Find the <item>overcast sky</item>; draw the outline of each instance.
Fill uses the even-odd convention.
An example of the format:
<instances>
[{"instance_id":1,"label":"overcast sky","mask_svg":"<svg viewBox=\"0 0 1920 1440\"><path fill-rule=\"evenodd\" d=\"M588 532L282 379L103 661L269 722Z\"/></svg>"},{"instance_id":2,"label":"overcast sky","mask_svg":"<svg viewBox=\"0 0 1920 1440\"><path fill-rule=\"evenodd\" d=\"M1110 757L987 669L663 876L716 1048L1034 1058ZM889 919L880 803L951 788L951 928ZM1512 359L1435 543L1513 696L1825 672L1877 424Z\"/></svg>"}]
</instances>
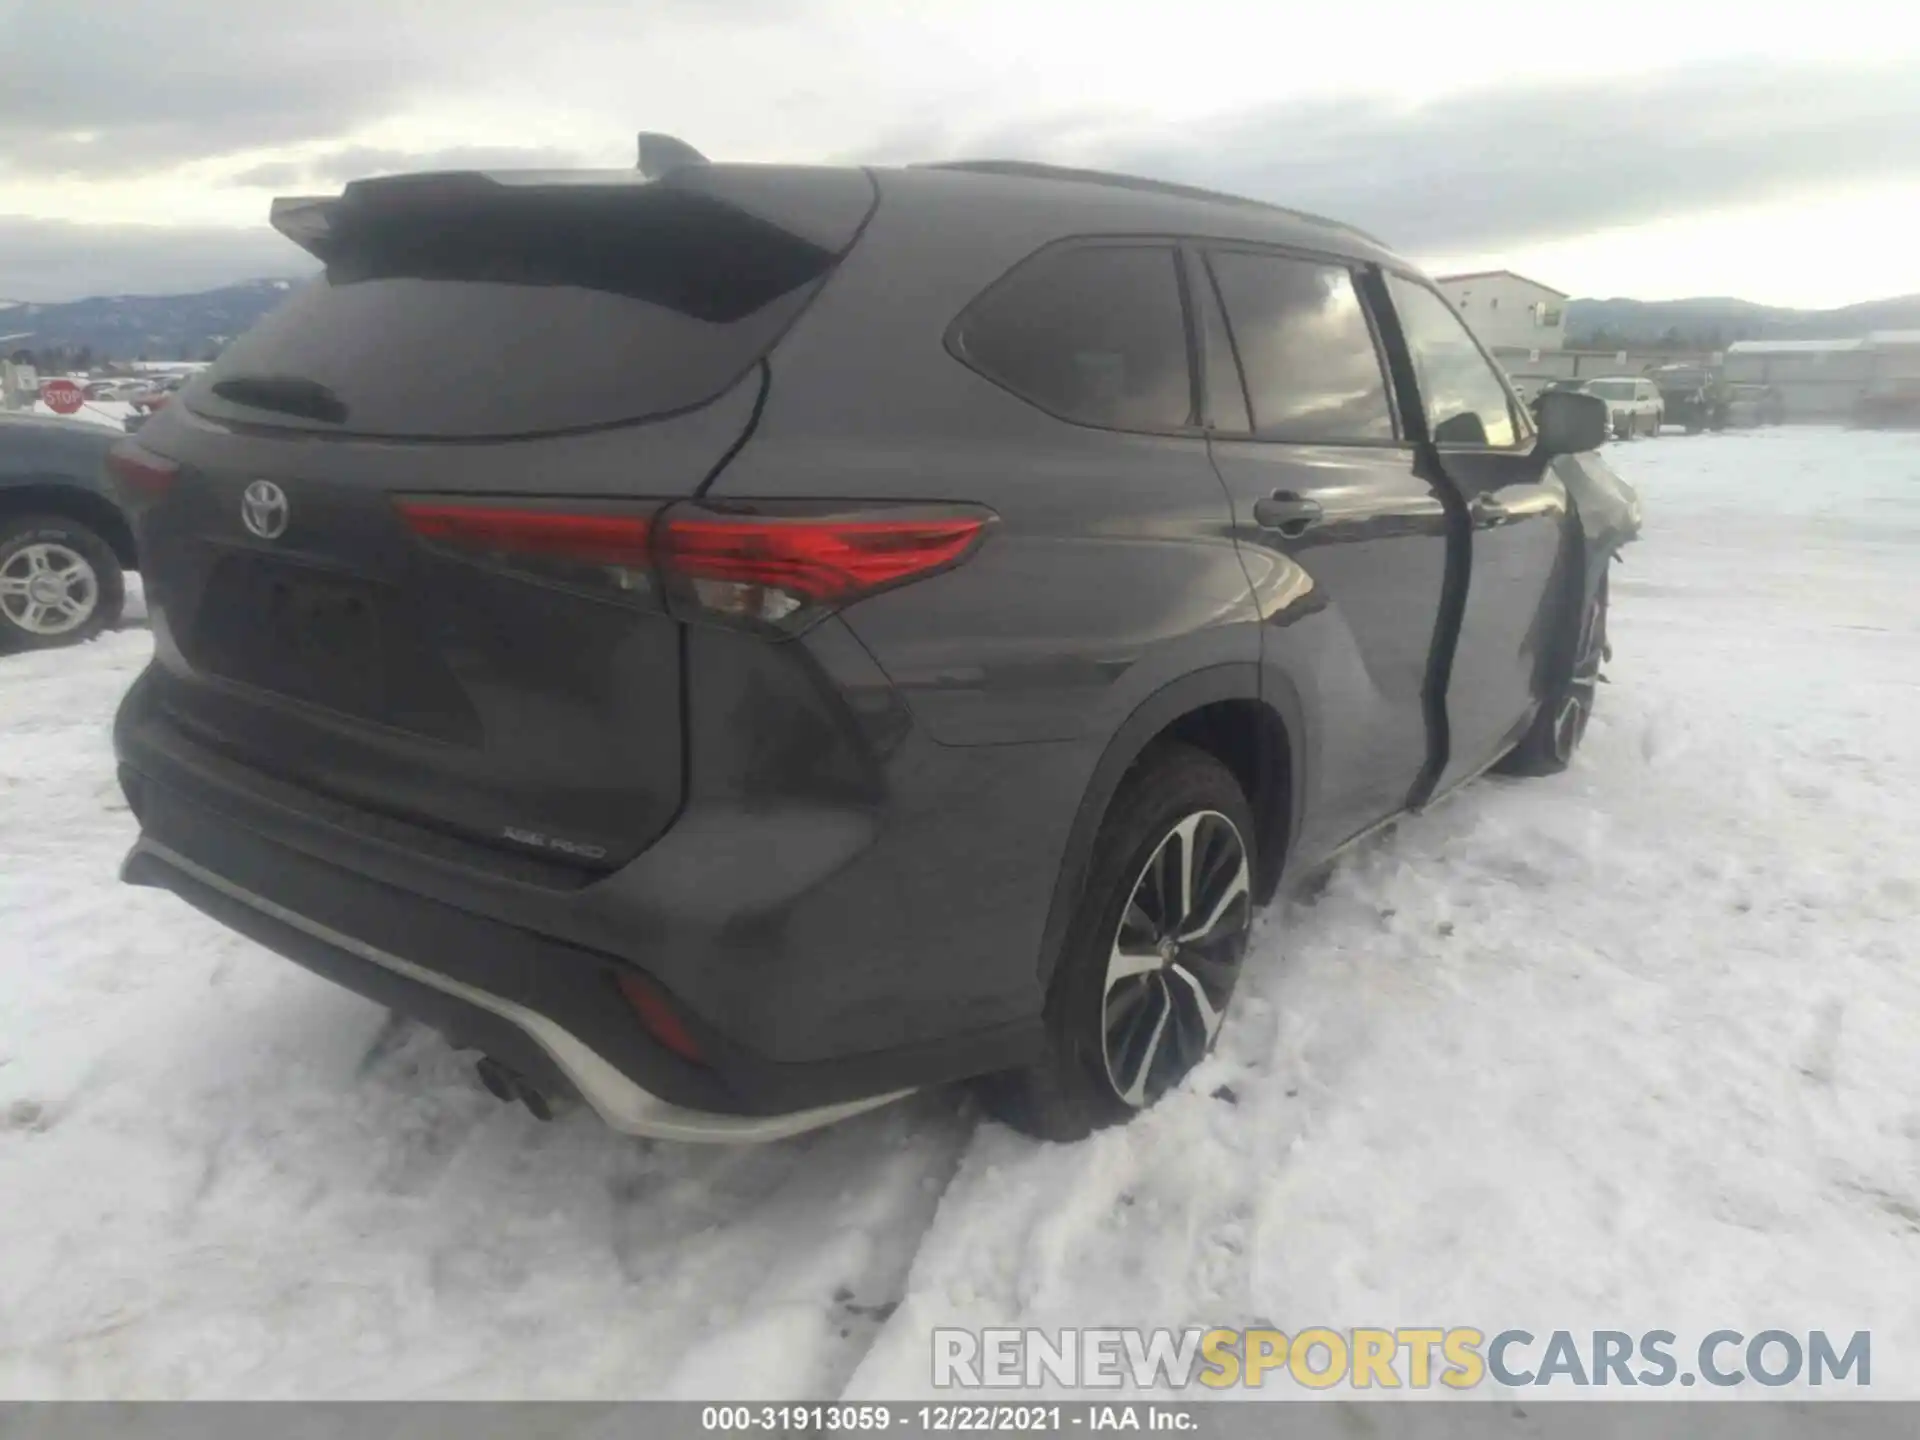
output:
<instances>
[{"instance_id":1,"label":"overcast sky","mask_svg":"<svg viewBox=\"0 0 1920 1440\"><path fill-rule=\"evenodd\" d=\"M50 300L95 293L187 291L242 278L299 273L304 257L261 223L274 193L329 191L356 175L426 167L630 163L635 130L668 130L718 159L872 162L995 156L1101 166L1224 188L1349 219L1436 268L1512 267L1577 295L1716 295L1815 307L1920 290L1920 5L1831 3L1785 11L1704 1L1280 5L1189 0L472 0L0 0L0 298Z\"/></svg>"}]
</instances>

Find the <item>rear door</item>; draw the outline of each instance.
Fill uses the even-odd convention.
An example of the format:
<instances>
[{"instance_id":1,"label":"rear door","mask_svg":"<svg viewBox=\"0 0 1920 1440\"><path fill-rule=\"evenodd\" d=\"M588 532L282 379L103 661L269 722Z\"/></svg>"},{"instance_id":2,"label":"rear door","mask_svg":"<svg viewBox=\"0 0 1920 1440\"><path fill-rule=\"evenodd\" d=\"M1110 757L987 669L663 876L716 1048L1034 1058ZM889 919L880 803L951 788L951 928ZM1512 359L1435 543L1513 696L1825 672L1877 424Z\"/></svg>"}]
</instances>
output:
<instances>
[{"instance_id":1,"label":"rear door","mask_svg":"<svg viewBox=\"0 0 1920 1440\"><path fill-rule=\"evenodd\" d=\"M1560 571L1569 513L1567 491L1535 449L1532 425L1491 361L1450 306L1421 280L1389 273L1385 281L1417 380L1428 441L1421 451L1421 470L1450 484L1464 506L1470 538L1464 603L1446 691L1447 758L1434 786L1437 793L1486 767L1515 743L1531 721L1551 655L1553 608L1546 601Z\"/></svg>"},{"instance_id":2,"label":"rear door","mask_svg":"<svg viewBox=\"0 0 1920 1440\"><path fill-rule=\"evenodd\" d=\"M327 272L244 338L140 435L140 445L179 465L171 489L140 518L156 644L149 725L299 788L486 846L594 870L618 865L655 837L678 810L683 789L679 626L663 612L650 572L649 522L663 503L693 494L747 435L762 385L761 359L823 283L871 207L871 183L854 171L805 187L712 166L648 186L621 175L602 184L504 185L479 176L417 177L349 191L308 235Z\"/></svg>"},{"instance_id":3,"label":"rear door","mask_svg":"<svg viewBox=\"0 0 1920 1440\"><path fill-rule=\"evenodd\" d=\"M1419 472L1412 443L1400 433L1378 338L1351 267L1342 260L1268 250L1213 247L1190 257L1206 374L1212 457L1232 497L1235 533L1262 616L1265 684L1294 692L1309 730L1300 849L1317 854L1403 808L1429 757L1429 722L1424 699L1447 567L1447 520L1436 478Z\"/></svg>"}]
</instances>

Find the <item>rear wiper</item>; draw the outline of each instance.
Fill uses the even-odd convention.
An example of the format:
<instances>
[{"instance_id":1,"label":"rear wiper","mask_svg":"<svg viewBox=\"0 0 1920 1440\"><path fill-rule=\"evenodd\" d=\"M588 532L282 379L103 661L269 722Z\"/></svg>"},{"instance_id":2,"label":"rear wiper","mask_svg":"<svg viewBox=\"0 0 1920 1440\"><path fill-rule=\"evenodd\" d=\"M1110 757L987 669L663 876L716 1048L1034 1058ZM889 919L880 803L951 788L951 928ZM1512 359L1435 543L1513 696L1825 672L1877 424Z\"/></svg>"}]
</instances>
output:
<instances>
[{"instance_id":1,"label":"rear wiper","mask_svg":"<svg viewBox=\"0 0 1920 1440\"><path fill-rule=\"evenodd\" d=\"M277 412L334 424L344 424L348 415L348 407L331 389L317 382L300 377L263 375L226 378L214 383L210 391L219 398L251 408Z\"/></svg>"}]
</instances>

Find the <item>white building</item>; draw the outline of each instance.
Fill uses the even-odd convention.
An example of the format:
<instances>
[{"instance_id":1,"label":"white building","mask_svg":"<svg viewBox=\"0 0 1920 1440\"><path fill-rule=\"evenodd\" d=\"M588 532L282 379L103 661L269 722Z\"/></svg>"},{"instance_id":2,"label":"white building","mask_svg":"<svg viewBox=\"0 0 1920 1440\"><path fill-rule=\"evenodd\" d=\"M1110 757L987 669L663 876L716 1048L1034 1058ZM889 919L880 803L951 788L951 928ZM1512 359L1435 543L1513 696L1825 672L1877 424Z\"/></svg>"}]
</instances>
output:
<instances>
[{"instance_id":1,"label":"white building","mask_svg":"<svg viewBox=\"0 0 1920 1440\"><path fill-rule=\"evenodd\" d=\"M1885 382L1900 382L1920 380L1920 330L1872 331L1866 338L1867 347L1876 354L1876 379Z\"/></svg>"},{"instance_id":2,"label":"white building","mask_svg":"<svg viewBox=\"0 0 1920 1440\"><path fill-rule=\"evenodd\" d=\"M1565 330L1566 294L1508 270L1463 273L1437 277L1437 285L1489 349L1524 351L1556 351L1562 349Z\"/></svg>"},{"instance_id":3,"label":"white building","mask_svg":"<svg viewBox=\"0 0 1920 1440\"><path fill-rule=\"evenodd\" d=\"M1849 416L1864 395L1902 387L1920 379L1920 331L1877 331L1860 338L1829 340L1775 340L1735 342L1726 351L1725 374L1728 381L1772 384L1782 393L1790 419L1826 420Z\"/></svg>"}]
</instances>

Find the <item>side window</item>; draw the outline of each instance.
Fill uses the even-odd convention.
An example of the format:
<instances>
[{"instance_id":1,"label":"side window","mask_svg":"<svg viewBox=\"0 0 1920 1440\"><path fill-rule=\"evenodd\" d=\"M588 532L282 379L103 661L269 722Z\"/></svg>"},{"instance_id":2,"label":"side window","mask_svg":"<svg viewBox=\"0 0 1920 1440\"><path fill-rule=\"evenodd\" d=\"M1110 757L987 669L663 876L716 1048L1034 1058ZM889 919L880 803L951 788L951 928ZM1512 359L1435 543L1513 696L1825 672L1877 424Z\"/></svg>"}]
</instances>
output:
<instances>
[{"instance_id":1,"label":"side window","mask_svg":"<svg viewBox=\"0 0 1920 1440\"><path fill-rule=\"evenodd\" d=\"M1046 250L1021 264L972 303L954 332L954 348L969 364L1014 393L1063 419L1110 429L1160 432L1192 425L1193 400L1186 331L1173 249L1154 246L1073 245Z\"/></svg>"},{"instance_id":2,"label":"side window","mask_svg":"<svg viewBox=\"0 0 1920 1440\"><path fill-rule=\"evenodd\" d=\"M1337 264L1245 251L1216 251L1209 258L1244 375L1255 435L1263 439L1300 443L1376 443L1396 438L1380 355L1348 268Z\"/></svg>"},{"instance_id":3,"label":"side window","mask_svg":"<svg viewBox=\"0 0 1920 1440\"><path fill-rule=\"evenodd\" d=\"M1431 435L1437 443L1507 448L1516 445L1519 435L1507 391L1457 315L1434 292L1390 273L1386 280L1413 360Z\"/></svg>"}]
</instances>

